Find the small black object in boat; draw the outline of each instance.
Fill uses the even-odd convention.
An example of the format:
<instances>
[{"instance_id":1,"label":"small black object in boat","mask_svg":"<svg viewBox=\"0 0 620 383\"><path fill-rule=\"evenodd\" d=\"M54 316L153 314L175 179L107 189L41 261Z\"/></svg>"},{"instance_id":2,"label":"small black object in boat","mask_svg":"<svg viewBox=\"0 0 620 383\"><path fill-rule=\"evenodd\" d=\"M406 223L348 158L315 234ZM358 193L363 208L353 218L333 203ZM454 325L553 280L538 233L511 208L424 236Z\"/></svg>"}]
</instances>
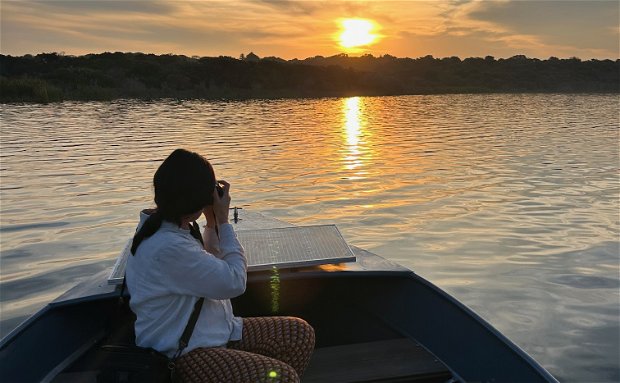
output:
<instances>
[{"instance_id":1,"label":"small black object in boat","mask_svg":"<svg viewBox=\"0 0 620 383\"><path fill-rule=\"evenodd\" d=\"M233 208L233 219L234 223L238 223L239 219L239 215L238 210L243 209L239 207L234 206L236 207Z\"/></svg>"}]
</instances>

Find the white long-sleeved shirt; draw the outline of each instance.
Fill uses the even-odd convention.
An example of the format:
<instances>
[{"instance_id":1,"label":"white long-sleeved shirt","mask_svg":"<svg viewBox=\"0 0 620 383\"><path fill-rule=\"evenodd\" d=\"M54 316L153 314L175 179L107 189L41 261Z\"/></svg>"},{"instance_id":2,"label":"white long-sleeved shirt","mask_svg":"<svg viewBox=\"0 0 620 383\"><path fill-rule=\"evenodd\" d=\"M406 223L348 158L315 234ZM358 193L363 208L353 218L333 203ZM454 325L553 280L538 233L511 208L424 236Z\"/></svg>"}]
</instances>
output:
<instances>
[{"instance_id":1,"label":"white long-sleeved shirt","mask_svg":"<svg viewBox=\"0 0 620 383\"><path fill-rule=\"evenodd\" d=\"M129 256L126 271L127 287L131 296L130 305L137 317L135 325L136 345L143 347L151 347L172 357L177 350L179 340L199 297L205 297L204 304L185 353L199 347L217 347L242 338L242 319L233 315L230 299L242 294L245 290L247 278L247 265L243 249L237 239L232 224L219 225L219 241L214 229L204 229L205 246L211 251L217 252L217 256L206 251L200 242L193 237L190 232L169 221L163 221L160 229L150 237L144 239L133 256ZM149 216L141 213L141 225Z\"/></svg>"}]
</instances>

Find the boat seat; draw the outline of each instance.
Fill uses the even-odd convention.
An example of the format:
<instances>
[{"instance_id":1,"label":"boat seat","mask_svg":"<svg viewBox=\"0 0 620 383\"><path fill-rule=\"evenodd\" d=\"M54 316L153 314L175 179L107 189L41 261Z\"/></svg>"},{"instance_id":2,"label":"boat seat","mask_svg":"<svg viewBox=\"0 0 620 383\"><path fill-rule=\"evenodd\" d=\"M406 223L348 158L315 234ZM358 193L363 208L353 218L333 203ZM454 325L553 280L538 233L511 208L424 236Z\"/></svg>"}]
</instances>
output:
<instances>
[{"instance_id":1,"label":"boat seat","mask_svg":"<svg viewBox=\"0 0 620 383\"><path fill-rule=\"evenodd\" d=\"M445 365L414 341L404 338L396 339L318 348L314 352L309 365L302 379L302 383L322 383L369 382L446 382L453 376Z\"/></svg>"}]
</instances>

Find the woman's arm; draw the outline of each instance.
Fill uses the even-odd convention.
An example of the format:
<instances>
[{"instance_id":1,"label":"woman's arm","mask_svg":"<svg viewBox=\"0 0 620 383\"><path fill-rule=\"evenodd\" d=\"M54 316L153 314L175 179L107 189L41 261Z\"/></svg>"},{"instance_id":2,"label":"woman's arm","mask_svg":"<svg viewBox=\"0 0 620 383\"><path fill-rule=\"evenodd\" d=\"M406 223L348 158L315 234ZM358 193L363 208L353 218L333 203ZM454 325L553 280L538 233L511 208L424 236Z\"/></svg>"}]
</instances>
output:
<instances>
[{"instance_id":1,"label":"woman's arm","mask_svg":"<svg viewBox=\"0 0 620 383\"><path fill-rule=\"evenodd\" d=\"M205 250L221 259L225 256L220 252L220 237L218 231L218 225L223 225L228 224L229 208L231 199L230 194L230 184L223 180L216 181L218 182L221 194L216 190L213 191L213 205L207 206L202 210L207 222L202 236L204 244Z\"/></svg>"},{"instance_id":2,"label":"woman's arm","mask_svg":"<svg viewBox=\"0 0 620 383\"><path fill-rule=\"evenodd\" d=\"M220 253L220 242L217 230L216 222L212 206L209 206L202 211L206 219L207 223L204 227L202 235L205 250L219 258L221 258Z\"/></svg>"},{"instance_id":3,"label":"woman's arm","mask_svg":"<svg viewBox=\"0 0 620 383\"><path fill-rule=\"evenodd\" d=\"M233 229L229 223L220 226L221 243L220 259L204 251L191 239L187 239L182 242L177 242L173 239L160 249L157 258L160 263L162 277L170 288L172 293L207 297L214 299L229 299L242 294L245 290L247 279L247 265L243 248L239 243Z\"/></svg>"}]
</instances>

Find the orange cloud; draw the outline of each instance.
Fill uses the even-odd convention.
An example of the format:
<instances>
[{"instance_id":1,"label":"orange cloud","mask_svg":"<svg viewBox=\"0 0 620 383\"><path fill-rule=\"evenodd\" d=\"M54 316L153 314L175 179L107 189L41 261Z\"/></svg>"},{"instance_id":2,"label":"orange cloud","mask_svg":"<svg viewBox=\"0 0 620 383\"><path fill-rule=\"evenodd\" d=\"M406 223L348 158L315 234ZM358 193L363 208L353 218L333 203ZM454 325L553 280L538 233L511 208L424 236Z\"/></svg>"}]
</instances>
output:
<instances>
[{"instance_id":1,"label":"orange cloud","mask_svg":"<svg viewBox=\"0 0 620 383\"><path fill-rule=\"evenodd\" d=\"M261 56L277 56L285 58L335 55L343 50L333 38L339 28L337 20L345 18L361 18L373 20L381 27L381 40L358 51L364 53L416 57L430 54L440 57L457 55L463 57L491 55L501 57L523 54L533 57L565 56L617 58L618 25L617 21L618 5L617 1L576 2L466 1L287 1L277 2L253 0L219 1L206 2L178 0L127 1L83 0L45 2L30 0L2 2L2 53L15 55L55 51L77 54L107 51L142 51L146 53L173 53L204 56L233 55L253 51Z\"/></svg>"}]
</instances>

